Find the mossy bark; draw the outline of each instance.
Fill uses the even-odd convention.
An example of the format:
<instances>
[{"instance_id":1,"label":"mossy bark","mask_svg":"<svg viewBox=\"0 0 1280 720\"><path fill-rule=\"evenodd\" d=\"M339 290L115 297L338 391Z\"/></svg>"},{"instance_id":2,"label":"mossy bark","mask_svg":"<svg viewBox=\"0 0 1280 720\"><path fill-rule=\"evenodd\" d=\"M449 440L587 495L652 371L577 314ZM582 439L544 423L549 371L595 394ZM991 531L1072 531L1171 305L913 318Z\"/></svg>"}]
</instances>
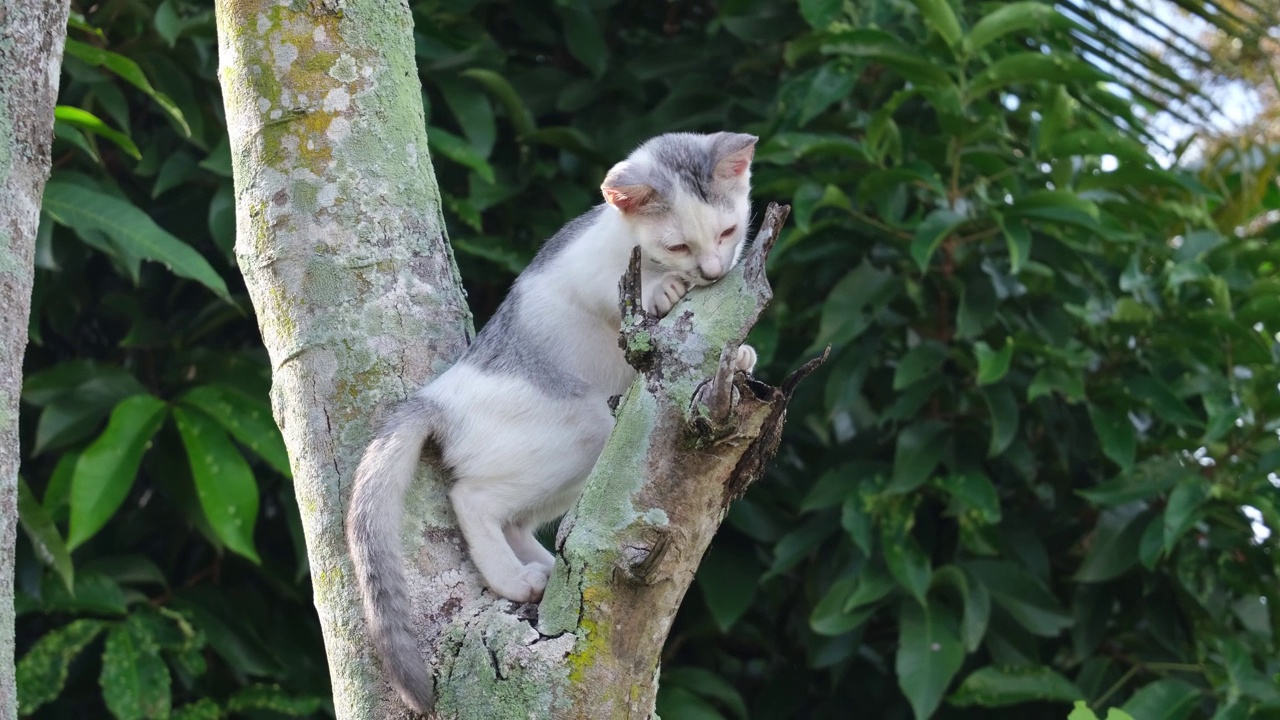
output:
<instances>
[{"instance_id":1,"label":"mossy bark","mask_svg":"<svg viewBox=\"0 0 1280 720\"><path fill-rule=\"evenodd\" d=\"M35 246L41 198L50 170L50 148L69 4L66 0L7 0L0 7L0 589L0 719L16 718L17 707L14 677L14 621L13 598L14 549L17 528L18 406L22 383L22 363L27 341Z\"/></svg>"},{"instance_id":2,"label":"mossy bark","mask_svg":"<svg viewBox=\"0 0 1280 720\"><path fill-rule=\"evenodd\" d=\"M290 456L340 720L383 720L410 716L386 683L366 636L342 528L355 468L377 418L457 358L473 332L445 232L430 161L406 5L378 0L217 0L221 69L236 184L237 254L273 364L273 404ZM709 290L700 290L661 323L643 314L630 292L625 321L631 354L646 370L619 406L618 427L577 508L563 523L557 547L559 566L541 606L516 607L487 593L467 558L440 479L425 471L406 501L405 548L420 645L434 670L440 718L643 718L652 715L659 652L674 614L724 510L775 447L785 395L727 372L725 349L740 343L769 296L762 270L767 241L738 270Z\"/></svg>"}]
</instances>

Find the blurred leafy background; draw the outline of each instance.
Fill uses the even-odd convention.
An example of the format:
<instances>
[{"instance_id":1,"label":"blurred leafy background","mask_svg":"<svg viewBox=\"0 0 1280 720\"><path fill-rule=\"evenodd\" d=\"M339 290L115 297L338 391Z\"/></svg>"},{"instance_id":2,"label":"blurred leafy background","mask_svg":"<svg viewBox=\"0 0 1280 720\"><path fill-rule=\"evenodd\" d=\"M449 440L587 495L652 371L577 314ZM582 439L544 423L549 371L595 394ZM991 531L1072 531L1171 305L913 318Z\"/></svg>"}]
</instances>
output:
<instances>
[{"instance_id":1,"label":"blurred leafy background","mask_svg":"<svg viewBox=\"0 0 1280 720\"><path fill-rule=\"evenodd\" d=\"M759 134L754 176L756 202L790 201L794 217L770 263L777 298L753 335L764 377L775 381L829 343L834 355L794 401L783 447L769 475L734 507L681 611L665 652L659 710L665 720L874 717L1228 719L1280 717L1276 537L1280 459L1280 234L1274 129L1277 10L1264 0L981 2L966 0L673 0L669 2L412 0L429 135L453 241L474 312L485 319L544 237L593 204L602 172L644 138L665 131L731 129ZM232 189L211 8L196 0L76 0L68 39L50 184L44 200L25 378L17 603L21 713L39 718L327 717L328 681L286 457L268 407L269 368L233 257ZM1224 126L1223 96L1257 104L1247 123Z\"/></svg>"}]
</instances>

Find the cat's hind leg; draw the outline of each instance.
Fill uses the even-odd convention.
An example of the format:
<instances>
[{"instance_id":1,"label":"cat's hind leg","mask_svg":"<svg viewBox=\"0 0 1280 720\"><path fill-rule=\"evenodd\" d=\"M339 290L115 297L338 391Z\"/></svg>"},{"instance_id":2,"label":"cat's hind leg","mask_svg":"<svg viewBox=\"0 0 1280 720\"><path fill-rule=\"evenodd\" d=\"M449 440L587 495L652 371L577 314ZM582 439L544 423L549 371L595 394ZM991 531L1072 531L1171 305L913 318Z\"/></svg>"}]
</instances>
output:
<instances>
[{"instance_id":1,"label":"cat's hind leg","mask_svg":"<svg viewBox=\"0 0 1280 720\"><path fill-rule=\"evenodd\" d=\"M502 597L518 602L535 602L541 599L551 568L551 564L532 563L526 564L516 555L503 530L507 520L503 512L494 512L506 506L499 494L483 484L459 482L449 493L460 528L467 543L472 560L491 590Z\"/></svg>"},{"instance_id":2,"label":"cat's hind leg","mask_svg":"<svg viewBox=\"0 0 1280 720\"><path fill-rule=\"evenodd\" d=\"M508 543L520 560L526 564L541 564L549 569L554 565L555 558L536 538L533 524L511 523L504 528L504 534Z\"/></svg>"}]
</instances>

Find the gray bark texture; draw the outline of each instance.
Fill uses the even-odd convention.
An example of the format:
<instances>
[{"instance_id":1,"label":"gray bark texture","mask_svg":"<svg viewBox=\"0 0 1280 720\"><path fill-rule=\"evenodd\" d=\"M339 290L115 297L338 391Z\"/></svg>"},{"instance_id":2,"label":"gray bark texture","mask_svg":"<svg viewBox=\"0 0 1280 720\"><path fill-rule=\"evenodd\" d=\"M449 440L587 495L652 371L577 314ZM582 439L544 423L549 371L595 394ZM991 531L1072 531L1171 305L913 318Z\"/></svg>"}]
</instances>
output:
<instances>
[{"instance_id":1,"label":"gray bark texture","mask_svg":"<svg viewBox=\"0 0 1280 720\"><path fill-rule=\"evenodd\" d=\"M474 332L444 228L429 155L407 5L383 0L217 0L221 73L233 158L237 215L237 254L273 364L273 407L289 451L340 720L383 720L413 717L391 690L368 641L343 532L343 519L358 461L378 419L459 356ZM487 593L468 559L445 493L447 484L426 466L406 502L403 540L421 647L435 674L439 719L647 718L653 715L660 650L684 593L727 507L759 473L776 448L792 380L781 391L732 373L730 360L770 297L763 264L787 209L773 208L741 266L709 290L697 290L661 322L645 314L635 298L638 275L621 282L624 349L642 374L618 405L616 429L578 504L562 523L556 545L557 567L541 605L514 606Z\"/></svg>"},{"instance_id":2,"label":"gray bark texture","mask_svg":"<svg viewBox=\"0 0 1280 720\"><path fill-rule=\"evenodd\" d=\"M22 382L22 363L27 342L35 244L42 194L50 172L52 131L69 6L67 0L5 0L0 7L0 718L9 719L18 716L14 669L14 624L13 593L14 553L17 523L17 476L19 467L18 408Z\"/></svg>"}]
</instances>

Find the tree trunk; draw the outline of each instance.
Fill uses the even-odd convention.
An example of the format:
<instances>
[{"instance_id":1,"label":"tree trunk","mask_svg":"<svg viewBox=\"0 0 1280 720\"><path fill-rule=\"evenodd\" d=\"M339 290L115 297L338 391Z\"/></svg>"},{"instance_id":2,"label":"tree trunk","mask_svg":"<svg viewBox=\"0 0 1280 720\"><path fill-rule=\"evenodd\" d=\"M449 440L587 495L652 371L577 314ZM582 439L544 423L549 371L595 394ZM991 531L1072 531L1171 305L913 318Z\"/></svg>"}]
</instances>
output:
<instances>
[{"instance_id":1,"label":"tree trunk","mask_svg":"<svg viewBox=\"0 0 1280 720\"><path fill-rule=\"evenodd\" d=\"M217 0L221 69L236 183L237 253L273 363L275 415L288 445L340 720L382 720L412 716L388 686L367 639L342 528L353 474L377 418L456 359L473 333L444 228L429 156L407 6L378 0L313 0L309 3ZM743 491L775 449L788 393L732 375L729 360L769 298L763 260L786 212L773 212L742 266L711 289L697 292L660 323L629 301L623 306L628 357L645 372L618 405L618 425L577 507L560 526L557 568L541 605L518 607L489 595L468 560L440 479L425 470L406 502L405 548L421 648L432 661L441 718L648 718L653 712L659 652L680 601L729 502Z\"/></svg>"},{"instance_id":2,"label":"tree trunk","mask_svg":"<svg viewBox=\"0 0 1280 720\"><path fill-rule=\"evenodd\" d=\"M50 171L53 118L57 96L69 5L66 0L6 0L0 8L0 718L16 718L17 706L14 673L14 627L13 592L14 554L18 517L16 496L19 463L18 408L22 382L22 363L28 336L28 325L34 268L33 261L41 198Z\"/></svg>"}]
</instances>

